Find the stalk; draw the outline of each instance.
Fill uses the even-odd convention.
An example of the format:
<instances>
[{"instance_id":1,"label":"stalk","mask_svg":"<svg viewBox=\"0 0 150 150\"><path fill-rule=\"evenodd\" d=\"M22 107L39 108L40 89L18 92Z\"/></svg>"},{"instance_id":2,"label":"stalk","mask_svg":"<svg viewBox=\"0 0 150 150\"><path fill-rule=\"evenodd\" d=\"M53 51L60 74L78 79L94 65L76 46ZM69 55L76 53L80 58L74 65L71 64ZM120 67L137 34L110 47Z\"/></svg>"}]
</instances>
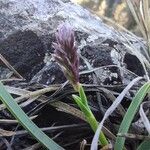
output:
<instances>
[{"instance_id":1,"label":"stalk","mask_svg":"<svg viewBox=\"0 0 150 150\"><path fill-rule=\"evenodd\" d=\"M98 123L92 112L91 111L91 116L90 117L86 117L87 121L90 125L92 129L94 132L95 133L98 127ZM102 133L104 132L100 132L99 139L99 141L102 147L108 145L109 144L104 134Z\"/></svg>"},{"instance_id":2,"label":"stalk","mask_svg":"<svg viewBox=\"0 0 150 150\"><path fill-rule=\"evenodd\" d=\"M85 94L84 90L80 83L78 83L75 89L77 89L77 92L79 92L79 96L75 95L72 95L79 108L80 108L84 115L87 121L91 127L94 132L95 133L98 127L98 123L90 108L88 104L87 98ZM109 144L105 136L101 130L99 137L99 141L102 147L107 145Z\"/></svg>"}]
</instances>

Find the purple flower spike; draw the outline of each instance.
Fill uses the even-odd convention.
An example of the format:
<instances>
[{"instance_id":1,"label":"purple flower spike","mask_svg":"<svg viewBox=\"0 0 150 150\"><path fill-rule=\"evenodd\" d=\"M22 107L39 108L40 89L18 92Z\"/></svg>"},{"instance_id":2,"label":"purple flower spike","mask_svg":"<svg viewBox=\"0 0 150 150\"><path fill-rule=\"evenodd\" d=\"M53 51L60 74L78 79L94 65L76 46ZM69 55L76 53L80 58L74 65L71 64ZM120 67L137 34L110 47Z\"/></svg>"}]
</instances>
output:
<instances>
[{"instance_id":1,"label":"purple flower spike","mask_svg":"<svg viewBox=\"0 0 150 150\"><path fill-rule=\"evenodd\" d=\"M55 50L53 56L62 69L66 77L71 83L76 90L77 90L78 85L79 81L79 60L77 52L77 47L75 45L75 38L73 29L67 24L63 24L58 27L58 32L56 34L56 38L57 42L52 44Z\"/></svg>"}]
</instances>

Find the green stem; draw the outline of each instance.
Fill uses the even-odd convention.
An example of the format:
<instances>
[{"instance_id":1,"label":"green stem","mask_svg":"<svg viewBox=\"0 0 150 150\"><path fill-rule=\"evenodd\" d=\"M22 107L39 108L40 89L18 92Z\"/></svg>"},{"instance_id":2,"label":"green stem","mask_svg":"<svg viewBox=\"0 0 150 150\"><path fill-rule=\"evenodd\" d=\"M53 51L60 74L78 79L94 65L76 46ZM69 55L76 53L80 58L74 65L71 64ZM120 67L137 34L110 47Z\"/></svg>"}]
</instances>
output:
<instances>
[{"instance_id":1,"label":"green stem","mask_svg":"<svg viewBox=\"0 0 150 150\"><path fill-rule=\"evenodd\" d=\"M91 111L91 116L90 117L86 117L87 120L91 127L94 132L96 132L96 131L98 127L98 123L92 112ZM101 146L104 146L109 144L104 134L102 133L104 132L100 132L99 140L101 144Z\"/></svg>"},{"instance_id":2,"label":"green stem","mask_svg":"<svg viewBox=\"0 0 150 150\"><path fill-rule=\"evenodd\" d=\"M82 86L80 83L77 83L75 87L76 87L75 89L78 93L79 91L79 96L75 95L72 95L75 101L83 113L86 118L87 121L90 125L93 131L96 132L98 127L98 123L89 106L88 103L86 95ZM104 132L100 132L99 139L100 144L101 142L101 146L105 146L109 144L104 134L102 133Z\"/></svg>"}]
</instances>

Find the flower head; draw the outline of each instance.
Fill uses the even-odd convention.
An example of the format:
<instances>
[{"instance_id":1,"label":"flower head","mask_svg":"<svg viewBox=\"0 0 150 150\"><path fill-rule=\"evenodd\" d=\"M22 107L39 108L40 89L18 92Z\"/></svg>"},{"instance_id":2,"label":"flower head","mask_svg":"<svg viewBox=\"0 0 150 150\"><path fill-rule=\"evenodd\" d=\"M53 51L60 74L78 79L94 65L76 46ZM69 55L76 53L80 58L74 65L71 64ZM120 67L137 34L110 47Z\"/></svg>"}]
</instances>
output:
<instances>
[{"instance_id":1,"label":"flower head","mask_svg":"<svg viewBox=\"0 0 150 150\"><path fill-rule=\"evenodd\" d=\"M53 43L53 46L55 50L53 56L62 69L66 77L71 83L75 89L78 85L79 81L79 60L77 52L77 48L75 44L75 38L73 29L67 24L63 24L58 27L58 30L56 34L56 43Z\"/></svg>"}]
</instances>

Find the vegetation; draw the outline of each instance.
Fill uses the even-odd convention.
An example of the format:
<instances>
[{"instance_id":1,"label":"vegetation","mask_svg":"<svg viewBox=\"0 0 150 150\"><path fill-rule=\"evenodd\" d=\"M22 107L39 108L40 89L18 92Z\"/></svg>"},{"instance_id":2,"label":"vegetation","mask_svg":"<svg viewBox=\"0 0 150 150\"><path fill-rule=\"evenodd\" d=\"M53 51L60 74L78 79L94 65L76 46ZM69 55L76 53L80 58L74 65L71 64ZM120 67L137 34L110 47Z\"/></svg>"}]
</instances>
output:
<instances>
[{"instance_id":1,"label":"vegetation","mask_svg":"<svg viewBox=\"0 0 150 150\"><path fill-rule=\"evenodd\" d=\"M119 128L117 139L116 138L114 149L116 150L125 148L125 135L129 134L127 133L135 116L138 111L139 110L140 116L143 123L148 132L148 134L150 134L149 130L150 126L150 123L143 109L143 105L148 105L149 101L143 103L142 101L144 100L146 96L150 91L150 84L149 77L150 65L149 61L150 55L149 51L150 47L149 41L150 29L150 20L149 16L150 12L149 5L149 1L147 0L134 1L130 0L126 0L126 4L127 3L140 30L147 43L147 48L144 48L142 52L138 52L127 39L128 38L124 37L126 40L128 44L124 45L129 49L129 53L130 53L136 56L139 60L144 68L147 81L137 92L134 97L123 118L123 120ZM108 113L111 108L111 114L116 107L112 108L111 107L113 107L115 102L116 102L116 104L118 99L116 99L112 106L107 110L102 121L99 126L92 143L92 150L96 149L97 137L98 136L101 129L102 124L103 125L104 121L106 114L108 118L107 111ZM150 149L150 143L145 140L139 145L137 145L136 149L145 150L146 150ZM124 91L118 96L118 98L122 95ZM119 104L122 101L120 100ZM140 111L139 108L139 106L140 107ZM124 136L119 136L122 135Z\"/></svg>"},{"instance_id":2,"label":"vegetation","mask_svg":"<svg viewBox=\"0 0 150 150\"><path fill-rule=\"evenodd\" d=\"M58 145L45 134L33 123L30 119L22 110L12 97L5 89L2 83L0 83L0 97L1 101L5 104L8 109L19 122L29 133L39 141L42 145L48 149L59 150L64 149Z\"/></svg>"},{"instance_id":3,"label":"vegetation","mask_svg":"<svg viewBox=\"0 0 150 150\"><path fill-rule=\"evenodd\" d=\"M149 150L150 148L149 136L150 132L150 123L148 118L150 102L149 103L150 81L150 17L149 0L142 0L138 3L135 1L130 0L126 0L126 4L127 3L137 23L146 42L146 44L141 53L136 49L135 49L127 38L123 36L127 42L124 44L128 49L131 54L136 56L140 61L145 72L145 76L141 77L137 76L118 94L114 93L117 91L112 91L103 86L101 89L112 101L110 107L105 110L102 120L99 122L96 115L93 111L86 94L86 90L79 80L79 74L81 74L79 70L79 56L77 52L77 47L75 43L75 37L73 29L67 24L63 24L59 26L56 35L56 43L53 43L53 47L55 50L52 55L55 60L59 65L68 81L69 81L73 88L73 90L68 94L72 95L72 99L80 109L75 108L73 104L70 105L66 102L62 102L58 100L54 101L54 96L58 94L59 96L61 90L64 90L66 83L62 85L57 85L50 87L45 88L35 91L31 91L20 89L15 88L10 92L8 87L8 92L3 85L0 81L0 99L4 105L0 105L0 110L4 110L5 106L11 113L26 130L42 145L47 149L58 150L65 149L57 144L42 131L43 130L36 126L31 119L21 108L22 105L27 105L32 100L37 100L40 96L40 104L28 113L33 115L37 112L34 110L41 110L45 105L49 105L54 107L58 110L72 115L81 119L82 120L87 122L95 133L94 137L90 145L91 150L96 150L99 146L103 149L107 149L111 148L117 150L128 149L132 149L127 145L131 145L132 141L127 140L133 138L134 140L134 149L143 150ZM119 120L121 117L121 124L119 121L117 129L117 134L106 127L105 126L105 122L109 120L109 118L115 111L119 112ZM143 124L147 131L146 134L140 135L134 134L134 131L131 129L133 120L137 121L141 120ZM129 106L125 106L122 104L124 99L131 99ZM86 143L81 142L81 150L83 150L86 144ZM9 92L16 95L20 97L14 98L9 94ZM54 92L49 98L44 94ZM11 132L10 136L17 134L22 134L15 132ZM56 127L64 129L70 127L65 126L61 127ZM135 96L125 96L131 93ZM50 103L50 97L53 101ZM24 102L24 99L27 99L27 102ZM14 69L11 65L11 69L15 70ZM94 88L95 92L98 89ZM74 128L77 125L73 125ZM135 87L132 91L131 89ZM16 103L20 103L20 105Z\"/></svg>"},{"instance_id":4,"label":"vegetation","mask_svg":"<svg viewBox=\"0 0 150 150\"><path fill-rule=\"evenodd\" d=\"M98 123L91 110L88 104L88 101L83 88L81 84L79 82L79 59L77 53L77 49L75 44L75 40L74 33L72 29L69 25L64 25L66 24L62 25L58 28L58 32L56 35L57 43L53 43L53 45L55 49L55 54L53 54L53 56L58 63L62 69L67 78L70 82L74 88L74 90L78 92L79 94L79 96L75 95L73 95L73 97L75 101L81 110L84 114L88 123L89 123L94 132L95 132L98 126ZM106 139L105 135L101 131L99 140L102 146L104 146L108 144L108 142Z\"/></svg>"}]
</instances>

